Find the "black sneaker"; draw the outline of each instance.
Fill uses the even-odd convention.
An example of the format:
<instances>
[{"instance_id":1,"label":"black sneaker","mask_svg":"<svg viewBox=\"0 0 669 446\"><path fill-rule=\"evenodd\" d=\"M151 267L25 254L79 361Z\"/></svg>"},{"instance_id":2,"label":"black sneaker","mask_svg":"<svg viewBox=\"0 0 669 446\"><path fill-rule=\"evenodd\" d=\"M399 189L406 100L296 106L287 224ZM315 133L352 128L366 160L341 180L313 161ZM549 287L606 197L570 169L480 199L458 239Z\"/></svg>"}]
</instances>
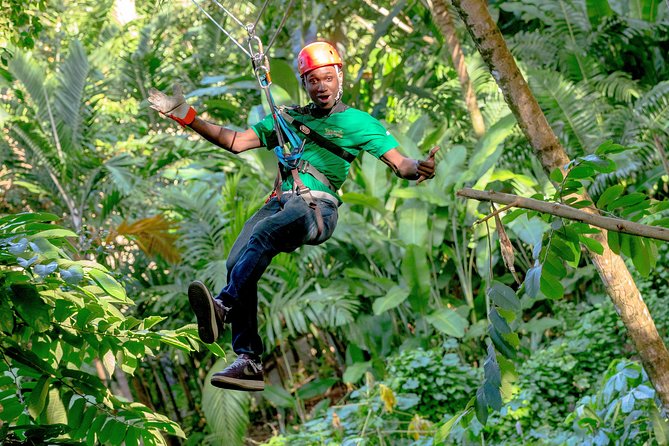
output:
<instances>
[{"instance_id":1,"label":"black sneaker","mask_svg":"<svg viewBox=\"0 0 669 446\"><path fill-rule=\"evenodd\" d=\"M214 374L211 379L211 384L219 388L246 391L262 391L264 387L262 364L259 360L254 360L250 355L244 354L240 354L233 364L227 367L222 371Z\"/></svg>"},{"instance_id":2,"label":"black sneaker","mask_svg":"<svg viewBox=\"0 0 669 446\"><path fill-rule=\"evenodd\" d=\"M215 342L221 331L231 308L225 306L218 300L213 298L205 285L200 281L194 281L189 285L188 294L190 305L197 318L198 332L200 339L205 343L209 344Z\"/></svg>"}]
</instances>

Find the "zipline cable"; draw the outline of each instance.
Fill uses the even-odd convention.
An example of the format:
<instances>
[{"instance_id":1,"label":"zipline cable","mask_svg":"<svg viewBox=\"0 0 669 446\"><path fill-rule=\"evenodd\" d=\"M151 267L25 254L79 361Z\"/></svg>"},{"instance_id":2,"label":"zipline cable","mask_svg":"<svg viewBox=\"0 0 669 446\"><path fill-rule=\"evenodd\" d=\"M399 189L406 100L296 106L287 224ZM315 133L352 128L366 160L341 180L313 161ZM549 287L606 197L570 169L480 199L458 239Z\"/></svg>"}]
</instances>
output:
<instances>
[{"instance_id":1,"label":"zipline cable","mask_svg":"<svg viewBox=\"0 0 669 446\"><path fill-rule=\"evenodd\" d=\"M269 0L265 0L265 1L262 7L259 12L255 21L247 30L250 34L254 34L255 32L256 27L260 20L262 15L264 12L269 2Z\"/></svg>"},{"instance_id":2,"label":"zipline cable","mask_svg":"<svg viewBox=\"0 0 669 446\"><path fill-rule=\"evenodd\" d=\"M248 51L208 13L202 7L196 0L191 1L231 40L250 58L253 66L254 73L259 83L261 89L265 93L275 126L278 143L274 150L281 164L290 169L295 169L301 158L306 141L301 139L286 123L280 114L270 91L271 82L269 62L267 56L268 52L287 20L290 11L295 0L290 0L279 26L275 31L266 50L263 47L261 39L255 33L255 29L270 0L265 1L254 23L246 26L217 0L212 1L238 24L248 32L247 42L248 46ZM258 47L254 50L254 43Z\"/></svg>"},{"instance_id":3,"label":"zipline cable","mask_svg":"<svg viewBox=\"0 0 669 446\"><path fill-rule=\"evenodd\" d=\"M231 40L249 57L253 56L232 36L205 10L202 7L196 0L191 0L210 20L216 26Z\"/></svg>"},{"instance_id":4,"label":"zipline cable","mask_svg":"<svg viewBox=\"0 0 669 446\"><path fill-rule=\"evenodd\" d=\"M229 11L220 3L216 0L213 0L216 5L218 6L236 22L243 28L246 29L246 26L235 16Z\"/></svg>"},{"instance_id":5,"label":"zipline cable","mask_svg":"<svg viewBox=\"0 0 669 446\"><path fill-rule=\"evenodd\" d=\"M287 20L290 11L293 5L294 1L295 0L290 0L290 2L279 25L274 34L268 43L266 52L270 52L269 51L273 44L280 31L281 31Z\"/></svg>"}]
</instances>

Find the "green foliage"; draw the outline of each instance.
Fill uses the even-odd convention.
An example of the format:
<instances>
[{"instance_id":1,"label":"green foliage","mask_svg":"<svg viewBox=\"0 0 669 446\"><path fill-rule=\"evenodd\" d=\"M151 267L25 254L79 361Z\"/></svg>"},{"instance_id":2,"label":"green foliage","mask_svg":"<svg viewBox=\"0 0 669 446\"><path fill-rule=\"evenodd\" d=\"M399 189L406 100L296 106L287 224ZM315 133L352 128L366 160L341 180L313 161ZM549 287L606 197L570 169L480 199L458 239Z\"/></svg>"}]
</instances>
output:
<instances>
[{"instance_id":1,"label":"green foliage","mask_svg":"<svg viewBox=\"0 0 669 446\"><path fill-rule=\"evenodd\" d=\"M77 236L69 230L50 223L58 218L50 214L18 214L0 218L0 302L3 338L0 347L1 392L3 409L0 418L9 428L3 431L3 441L23 440L39 435L51 438L60 436L92 444L133 444L141 438L147 444L163 444L162 431L183 437L183 432L177 424L143 405L127 401L111 393L105 382L118 368L131 375L146 355L154 355L169 346L188 352L193 351L197 337L195 328L185 328L177 331L149 330L163 318L153 317L142 320L125 316L120 309L132 304L123 287L104 266L90 260L72 260L70 239ZM96 363L100 363L107 378L103 379L94 372Z\"/></svg>"},{"instance_id":2,"label":"green foliage","mask_svg":"<svg viewBox=\"0 0 669 446\"><path fill-rule=\"evenodd\" d=\"M35 42L43 28L43 24L41 20L40 13L46 9L46 1L42 0L28 3L14 0L2 0L0 3L0 8L3 12L0 22L0 35L3 36L3 46L0 50L0 61L2 66L7 66L8 59L12 57L12 52L4 46L8 43L13 44L22 49L31 49L35 46Z\"/></svg>"},{"instance_id":3,"label":"green foliage","mask_svg":"<svg viewBox=\"0 0 669 446\"><path fill-rule=\"evenodd\" d=\"M249 425L248 407L251 398L249 392L221 391L209 383L213 373L223 370L231 361L220 358L211 368L205 380L205 386L202 400L203 410L212 433L206 437L204 444L218 445L223 444L234 446L240 446L244 444L245 435Z\"/></svg>"},{"instance_id":4,"label":"green foliage","mask_svg":"<svg viewBox=\"0 0 669 446\"><path fill-rule=\"evenodd\" d=\"M462 362L457 353L457 344L451 340L444 343L443 348L426 350L420 349L405 350L394 356L388 360L387 371L389 386L399 394L414 393L419 397L420 401L416 408L420 415L433 421L438 421L445 414L452 414L464 407L475 389L480 378L477 370Z\"/></svg>"},{"instance_id":5,"label":"green foliage","mask_svg":"<svg viewBox=\"0 0 669 446\"><path fill-rule=\"evenodd\" d=\"M423 2L375 2L391 12L387 15L355 2L307 2L292 12L271 51L273 77L283 99L303 103L305 98L291 69L299 46L317 37L335 41L345 56L345 101L386 121L407 155L419 159L433 144L441 144L437 177L415 188L393 177L384 164L368 155L357 161L344 190L338 232L324 245L277 257L259 285L260 323L270 363L293 364L290 356L305 339L316 356L300 355L292 374L266 392L279 417L262 402L249 410L280 431L292 433L290 423L305 423L298 433L271 441L288 444L430 444L436 428L450 441L518 444L516 422L528 443L576 436L562 421L614 356L631 354L617 335L620 328L613 310L597 306L592 314L558 300L582 300L600 287L581 258L581 248L601 250L585 226L521 211L504 218L516 251L516 269L527 272L522 286L514 292L496 248L489 252L484 227L471 224L490 211L455 198L455 191L465 185L568 200L567 191L588 190L604 212L648 223L664 225L662 204L648 198L666 196L666 176L655 141L667 146L667 9L663 1L503 1L498 22L559 138L576 158L566 179L556 172L551 178L563 186L557 196L543 178L494 81L465 33L459 30L469 72L489 131L475 141L455 69L450 63L446 46ZM18 51L0 77L3 98L0 182L11 186L0 198L3 213L38 208L69 218L77 237L53 226L39 229L55 248L26 236L11 238L12 254L1 269L0 329L18 344L3 346L22 375L3 386L1 420L32 420L24 435L39 439L78 435L79 427L88 425L111 443L141 439L126 410L144 412L101 390L92 365L97 357L108 371L116 365L137 375L157 410L182 423L192 444L221 442L215 429L238 440L246 426L246 400L202 389L221 346L197 354L193 328L181 326L194 320L184 297L185 283L198 277L216 291L225 284L225 261L237 233L270 188L275 161L261 150L234 157L162 119L145 105L147 88L168 89L175 80L185 85L189 100L205 119L241 129L263 115L263 104L245 57L195 7L173 2L134 2L137 15L127 24L117 20L111 0L25 4L13 3L0 28L25 12L30 18L11 33L27 43L41 32L32 52ZM663 336L669 319L660 301L667 280L663 245L612 235L608 242L649 278L639 285ZM136 221L160 212L173 220L183 261L177 265L144 255L130 237L106 237L124 221ZM340 377L353 386L367 376L366 385L324 412L327 399L308 412L299 398L319 398ZM270 3L256 30L265 42L274 33L286 5ZM250 24L261 6L252 2L223 3ZM616 163L615 169L595 150L605 139L637 150L604 154ZM504 355L520 357L519 380L513 383ZM218 20L224 15L215 4L202 4ZM172 382L172 368L193 371ZM59 375L64 368L87 374L73 378ZM83 330L96 329L96 334L65 330L53 322ZM68 425L70 411L80 415L80 426ZM436 348L450 338L458 338L458 347ZM240 41L247 31L226 22ZM167 390L153 366L166 369ZM87 400L59 383L66 378ZM144 361L145 354L161 354L160 362ZM32 339L36 357L22 353ZM128 302L125 288L138 305ZM150 328L161 321L164 331Z\"/></svg>"},{"instance_id":6,"label":"green foliage","mask_svg":"<svg viewBox=\"0 0 669 446\"><path fill-rule=\"evenodd\" d=\"M645 372L639 363L626 360L614 360L610 365L601 379L600 385L595 394L579 400L573 413L568 416L565 422L573 424L574 435L565 440L567 444L597 445L602 444L647 444L651 442L658 444L668 444L669 425L660 412L662 406Z\"/></svg>"}]
</instances>

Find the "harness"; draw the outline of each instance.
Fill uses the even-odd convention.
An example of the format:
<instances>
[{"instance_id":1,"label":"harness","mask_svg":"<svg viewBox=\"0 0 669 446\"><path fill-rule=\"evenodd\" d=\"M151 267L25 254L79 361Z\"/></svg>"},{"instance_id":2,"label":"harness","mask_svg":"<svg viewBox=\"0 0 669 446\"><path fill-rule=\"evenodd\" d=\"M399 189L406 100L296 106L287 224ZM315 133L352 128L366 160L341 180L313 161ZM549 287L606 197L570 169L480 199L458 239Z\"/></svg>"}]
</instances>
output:
<instances>
[{"instance_id":1,"label":"harness","mask_svg":"<svg viewBox=\"0 0 669 446\"><path fill-rule=\"evenodd\" d=\"M276 113L280 127L275 129L278 144L273 148L279 161L277 175L274 185L274 190L270 196L280 199L282 192L282 184L290 174L293 179L293 192L302 197L315 212L318 229L317 238L323 232L323 220L320 210L310 189L305 186L299 175L301 173L310 175L336 193L336 189L325 175L307 161L302 159L304 147L308 139L330 152L350 163L357 157L324 137L301 121L289 114L287 107L275 107ZM281 142L281 133L285 134L294 149L290 151L284 151ZM330 111L328 115L346 110L348 106L339 101ZM295 107L290 110L303 114L309 113L309 108ZM305 138L299 137L289 124L300 132Z\"/></svg>"},{"instance_id":2,"label":"harness","mask_svg":"<svg viewBox=\"0 0 669 446\"><path fill-rule=\"evenodd\" d=\"M261 40L255 33L256 26L269 1L265 1L254 23L246 26L216 0L212 1L248 33L247 44L248 50L227 31L208 13L204 10L197 0L191 1L229 38L251 59L254 73L261 89L265 93L272 115L276 138L276 143L273 150L278 160L278 172L270 199L275 196L280 199L282 193L281 188L283 181L290 175L293 179L293 192L304 199L310 207L314 210L318 226L317 239L322 234L324 226L322 215L315 198L310 189L306 187L300 178L299 173L308 173L320 182L326 185L332 192L337 192L326 176L302 158L307 138L313 142L350 163L355 159L355 155L346 151L289 114L284 107L278 107L275 103L270 90L271 82L269 63L267 53L274 42L279 32L284 25L294 1L290 1L280 25L272 37L266 51L263 47ZM339 101L330 111L330 113L344 110L348 107ZM290 126L294 126L306 139L301 138ZM299 111L307 108L298 108L293 109Z\"/></svg>"}]
</instances>

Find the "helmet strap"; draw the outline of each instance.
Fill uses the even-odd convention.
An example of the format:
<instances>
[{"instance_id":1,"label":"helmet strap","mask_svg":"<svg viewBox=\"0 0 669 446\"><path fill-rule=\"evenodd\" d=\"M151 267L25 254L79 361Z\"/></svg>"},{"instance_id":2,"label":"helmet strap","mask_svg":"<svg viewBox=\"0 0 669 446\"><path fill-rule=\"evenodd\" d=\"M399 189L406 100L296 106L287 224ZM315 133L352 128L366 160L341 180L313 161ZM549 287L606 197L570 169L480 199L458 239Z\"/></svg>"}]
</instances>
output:
<instances>
[{"instance_id":1,"label":"helmet strap","mask_svg":"<svg viewBox=\"0 0 669 446\"><path fill-rule=\"evenodd\" d=\"M343 73L338 65L334 65L335 69L337 73L339 85L338 92L334 102L335 105L340 101L343 95Z\"/></svg>"}]
</instances>

